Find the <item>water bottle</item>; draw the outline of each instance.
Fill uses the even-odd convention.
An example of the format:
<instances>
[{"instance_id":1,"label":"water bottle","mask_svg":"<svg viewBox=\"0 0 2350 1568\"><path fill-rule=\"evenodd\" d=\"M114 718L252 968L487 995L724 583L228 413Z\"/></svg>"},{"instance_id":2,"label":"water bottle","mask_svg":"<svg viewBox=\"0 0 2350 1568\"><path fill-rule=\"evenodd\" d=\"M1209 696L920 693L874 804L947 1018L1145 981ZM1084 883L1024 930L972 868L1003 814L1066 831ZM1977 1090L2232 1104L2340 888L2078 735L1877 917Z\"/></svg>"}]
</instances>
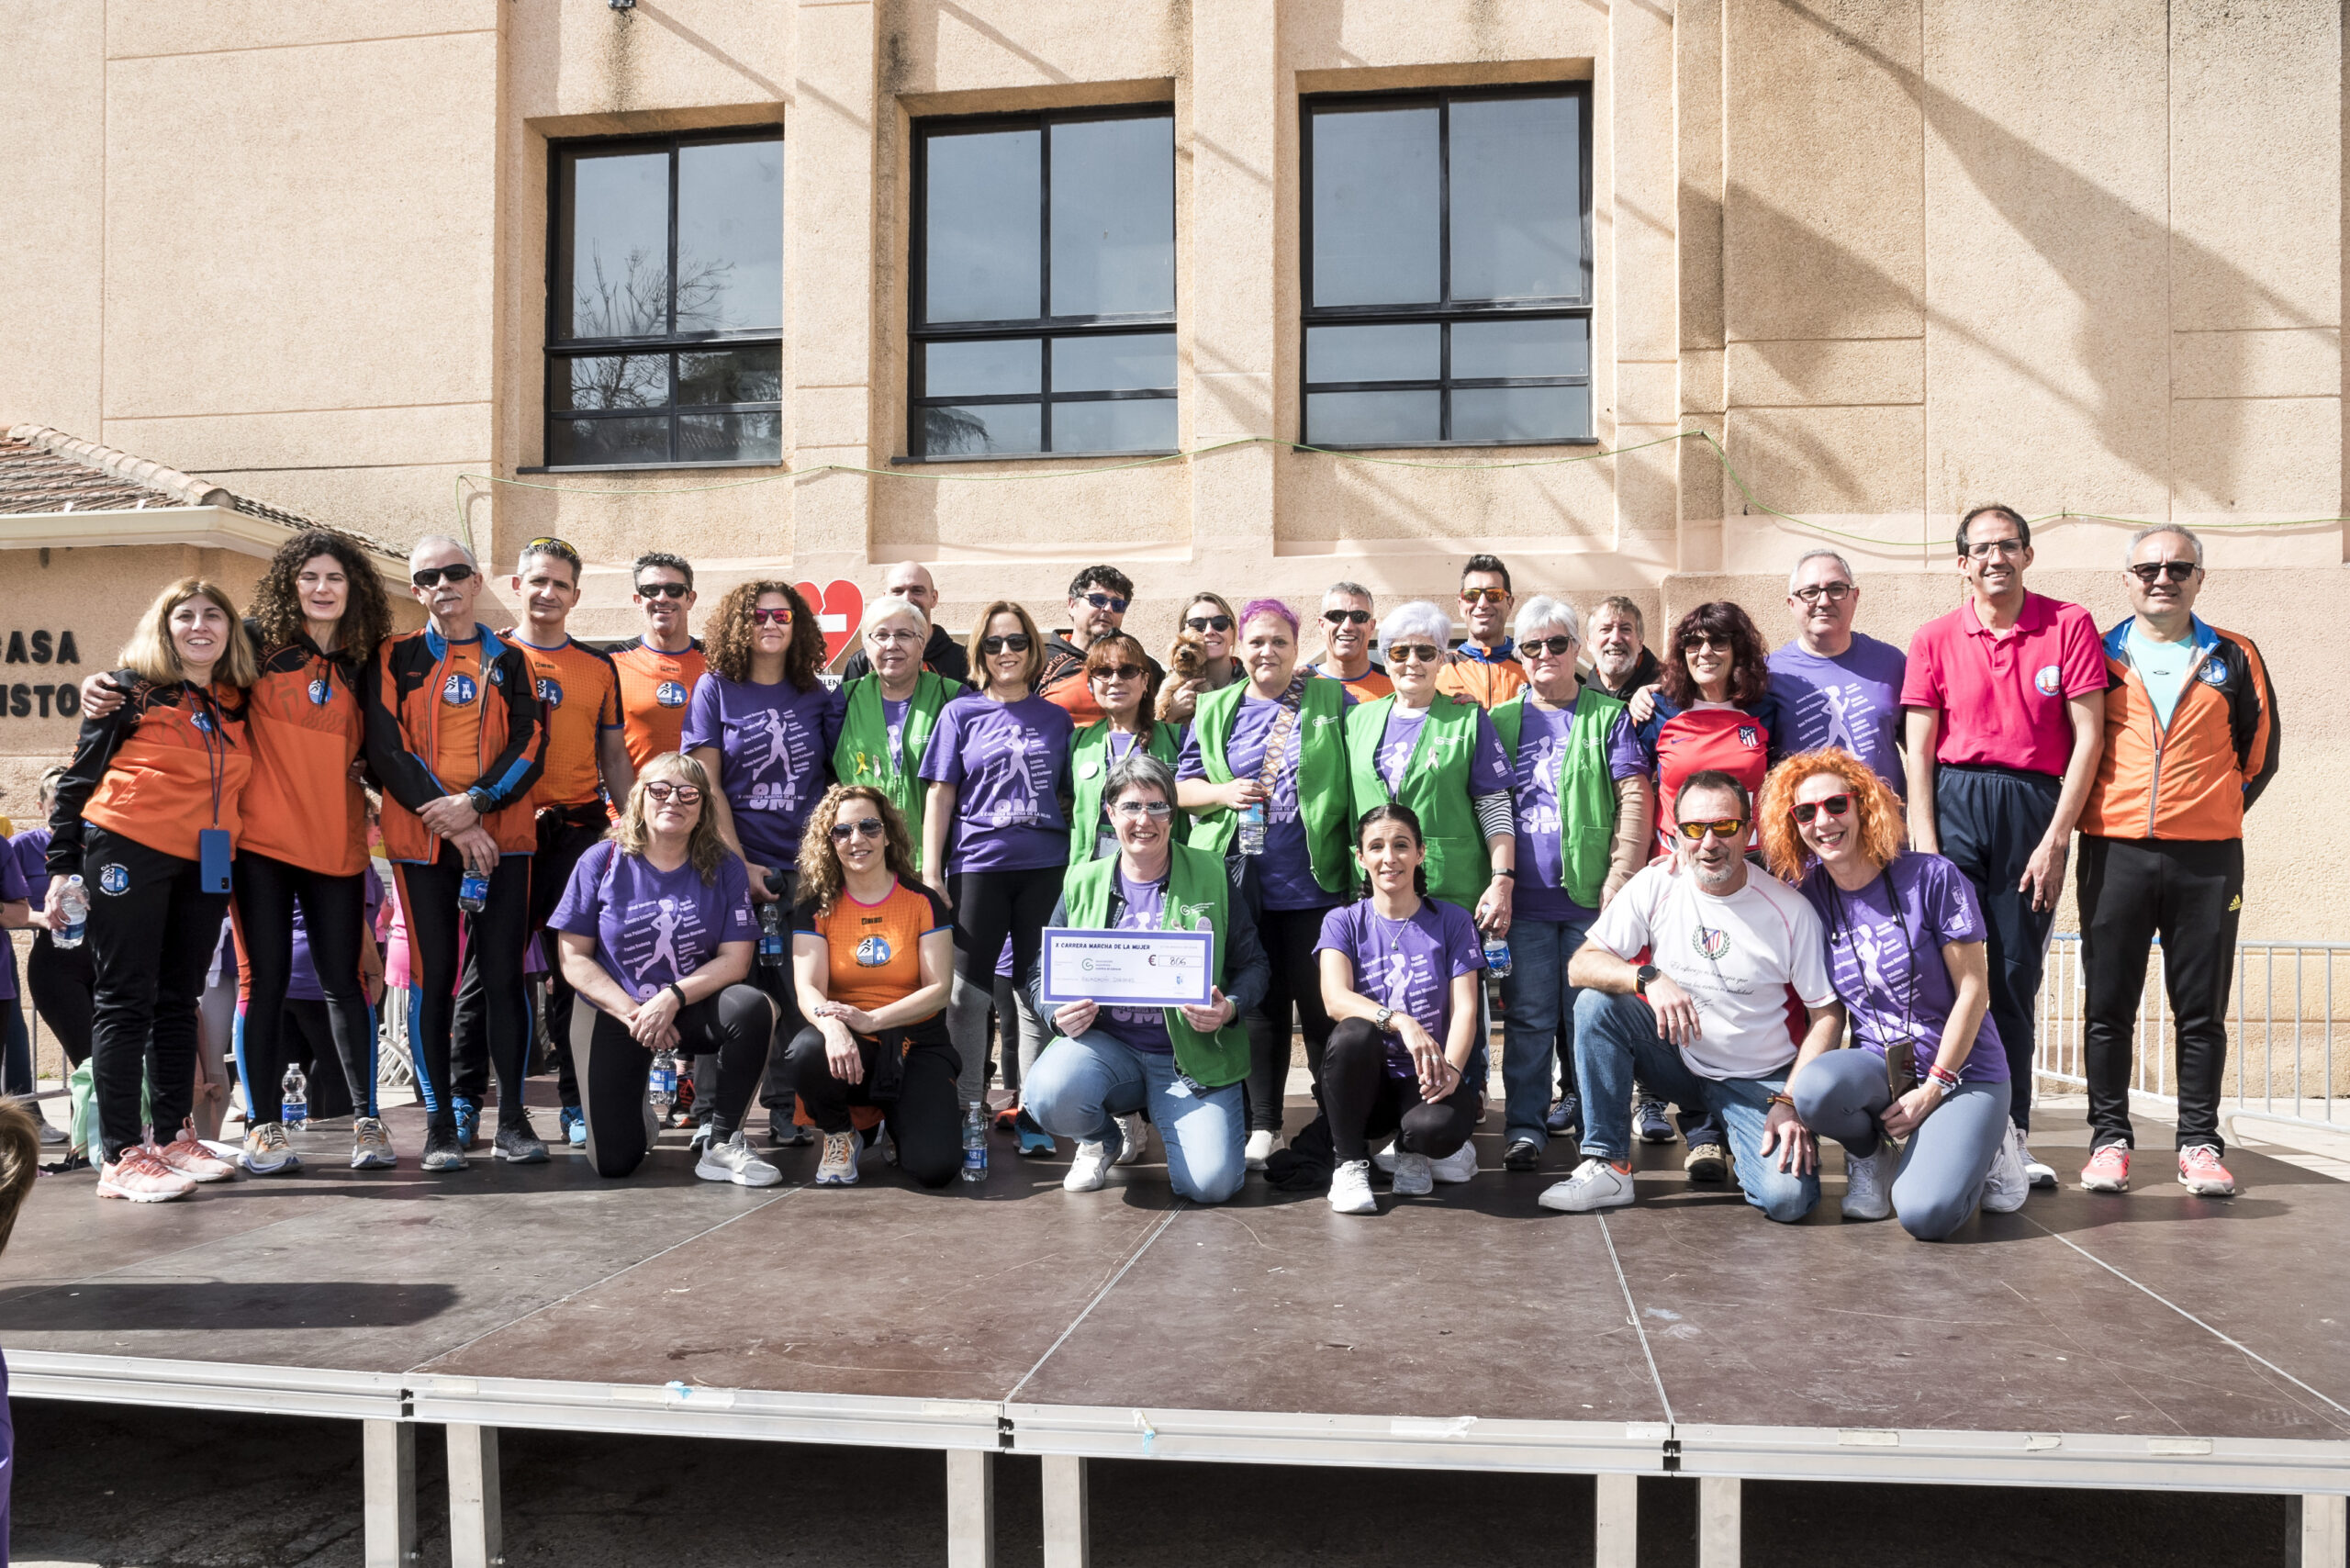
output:
<instances>
[{"instance_id":1,"label":"water bottle","mask_svg":"<svg viewBox=\"0 0 2350 1568\"><path fill-rule=\"evenodd\" d=\"M1512 959L1510 947L1503 936L1496 935L1488 935L1483 939L1483 951L1489 975L1495 980L1505 979L1511 974Z\"/></svg>"},{"instance_id":2,"label":"water bottle","mask_svg":"<svg viewBox=\"0 0 2350 1568\"><path fill-rule=\"evenodd\" d=\"M56 949L76 948L84 942L90 902L84 879L78 875L71 876L60 899L60 913L65 924L51 934L51 945Z\"/></svg>"},{"instance_id":3,"label":"water bottle","mask_svg":"<svg viewBox=\"0 0 2350 1568\"><path fill-rule=\"evenodd\" d=\"M989 1159L984 1107L976 1102L966 1107L963 1124L963 1161L960 1173L962 1181L971 1182L984 1182L987 1178Z\"/></svg>"},{"instance_id":4,"label":"water bottle","mask_svg":"<svg viewBox=\"0 0 2350 1568\"><path fill-rule=\"evenodd\" d=\"M780 969L785 963L786 943L783 912L780 903L770 902L758 906L758 919L760 932L755 949L756 963L761 969Z\"/></svg>"},{"instance_id":5,"label":"water bottle","mask_svg":"<svg viewBox=\"0 0 2350 1568\"><path fill-rule=\"evenodd\" d=\"M655 1054L653 1059L649 1082L648 1099L655 1107L666 1108L675 1103L677 1093L679 1075L677 1058L673 1050L665 1048Z\"/></svg>"},{"instance_id":6,"label":"water bottle","mask_svg":"<svg viewBox=\"0 0 2350 1568\"><path fill-rule=\"evenodd\" d=\"M489 879L487 875L468 868L464 873L460 885L458 902L461 910L468 913L478 913L485 908L489 888Z\"/></svg>"},{"instance_id":7,"label":"water bottle","mask_svg":"<svg viewBox=\"0 0 2350 1568\"><path fill-rule=\"evenodd\" d=\"M1239 815L1237 852L1245 856L1261 856L1265 848L1268 815L1266 806L1262 801L1245 806Z\"/></svg>"},{"instance_id":8,"label":"water bottle","mask_svg":"<svg viewBox=\"0 0 2350 1568\"><path fill-rule=\"evenodd\" d=\"M306 1128L309 1120L307 1091L307 1079L298 1063L289 1062L281 1085L282 1103L281 1122L288 1131L297 1131Z\"/></svg>"}]
</instances>

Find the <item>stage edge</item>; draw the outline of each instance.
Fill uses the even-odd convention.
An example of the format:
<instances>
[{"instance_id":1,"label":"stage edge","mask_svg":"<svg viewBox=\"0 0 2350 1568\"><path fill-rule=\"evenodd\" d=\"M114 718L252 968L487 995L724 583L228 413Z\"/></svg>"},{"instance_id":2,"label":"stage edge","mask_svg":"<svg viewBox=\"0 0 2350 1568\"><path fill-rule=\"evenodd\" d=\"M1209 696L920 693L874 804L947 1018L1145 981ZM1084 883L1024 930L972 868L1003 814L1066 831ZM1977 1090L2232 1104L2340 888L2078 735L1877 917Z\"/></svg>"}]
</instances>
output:
<instances>
[{"instance_id":1,"label":"stage edge","mask_svg":"<svg viewBox=\"0 0 2350 1568\"><path fill-rule=\"evenodd\" d=\"M412 1374L407 1381L413 1420L512 1428L938 1450L998 1449L1001 1406L993 1402L777 1393L673 1384L643 1385Z\"/></svg>"},{"instance_id":2,"label":"stage edge","mask_svg":"<svg viewBox=\"0 0 2350 1568\"><path fill-rule=\"evenodd\" d=\"M373 1420L399 1420L407 1415L403 1394L408 1380L400 1374L15 1350L8 1352L11 1396L173 1406L210 1410Z\"/></svg>"},{"instance_id":3,"label":"stage edge","mask_svg":"<svg viewBox=\"0 0 2350 1568\"><path fill-rule=\"evenodd\" d=\"M1729 1478L2138 1489L2175 1487L2208 1492L2259 1492L2309 1495L2350 1493L2350 1441L1891 1429L1703 1426L1677 1425L1680 1471L1684 1474Z\"/></svg>"},{"instance_id":4,"label":"stage edge","mask_svg":"<svg viewBox=\"0 0 2350 1568\"><path fill-rule=\"evenodd\" d=\"M1150 1458L1209 1462L1379 1466L1580 1473L1663 1473L1671 1432L1663 1423L1554 1422L1456 1417L1402 1417L1016 1405L1006 1405L1010 1452L1116 1459Z\"/></svg>"}]
</instances>

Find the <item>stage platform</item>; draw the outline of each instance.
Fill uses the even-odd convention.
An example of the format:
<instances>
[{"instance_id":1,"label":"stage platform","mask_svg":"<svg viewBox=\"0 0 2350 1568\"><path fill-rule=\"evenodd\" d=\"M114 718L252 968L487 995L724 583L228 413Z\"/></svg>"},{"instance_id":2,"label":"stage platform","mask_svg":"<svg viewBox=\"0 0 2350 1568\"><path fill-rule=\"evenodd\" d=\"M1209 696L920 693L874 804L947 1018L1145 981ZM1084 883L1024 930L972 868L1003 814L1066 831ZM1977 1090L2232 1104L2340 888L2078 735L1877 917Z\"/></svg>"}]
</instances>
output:
<instances>
[{"instance_id":1,"label":"stage platform","mask_svg":"<svg viewBox=\"0 0 2350 1568\"><path fill-rule=\"evenodd\" d=\"M448 1426L457 1562L498 1557L496 1429L520 1427L884 1445L947 1453L951 1562L990 1561L993 1454L1044 1454L1048 1564L1085 1561L1084 1460L1094 1457L1520 1470L1600 1476L1598 1562L1630 1564L1638 1475L1695 1477L1707 1565L1736 1562L1738 1482L1750 1478L2255 1490L2303 1496L2304 1563L2341 1568L2350 1450L2350 1183L2255 1152L2231 1155L2244 1193L2231 1202L2187 1197L2154 1147L2131 1194L2036 1193L2019 1215L1979 1216L1942 1246L1838 1218L1835 1154L1821 1210L1799 1226L1772 1226L1729 1190L1695 1188L1652 1150L1636 1206L1600 1216L1548 1214L1534 1200L1566 1163L1534 1177L1500 1171L1496 1114L1478 1140L1484 1174L1361 1218L1252 1181L1237 1202L1211 1211L1177 1204L1155 1159L1086 1196L1059 1191L1063 1161L1019 1161L1000 1139L990 1181L923 1193L868 1155L860 1187L813 1189L814 1149L780 1153L788 1184L761 1193L694 1182L676 1132L635 1180L599 1182L578 1158L429 1178L413 1168L420 1119L393 1113L404 1169L364 1179L339 1168L347 1137L314 1131L297 1141L318 1163L297 1179L241 1182L168 1206L100 1204L87 1174L41 1180L0 1268L0 1331L18 1395L341 1417L368 1422L369 1561L397 1563L413 1542L413 1440L420 1423ZM2087 1144L2079 1123L2043 1128L2034 1144L2070 1181Z\"/></svg>"}]
</instances>

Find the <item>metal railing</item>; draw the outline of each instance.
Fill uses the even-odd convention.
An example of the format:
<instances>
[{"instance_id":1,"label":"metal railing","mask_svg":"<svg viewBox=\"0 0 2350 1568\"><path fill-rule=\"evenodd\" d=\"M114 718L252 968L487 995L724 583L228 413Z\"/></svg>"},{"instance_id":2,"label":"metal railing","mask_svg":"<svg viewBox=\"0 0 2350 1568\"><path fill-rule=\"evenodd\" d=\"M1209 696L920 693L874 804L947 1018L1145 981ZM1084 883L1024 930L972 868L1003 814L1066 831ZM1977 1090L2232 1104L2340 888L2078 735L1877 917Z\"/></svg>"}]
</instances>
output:
<instances>
[{"instance_id":1,"label":"metal railing","mask_svg":"<svg viewBox=\"0 0 2350 1568\"><path fill-rule=\"evenodd\" d=\"M2228 1056L2221 1085L2221 1118L2245 1116L2350 1133L2350 943L2285 939L2237 943L2228 1019ZM2060 932L2052 942L2038 1002L2037 1077L2044 1083L2080 1091L2087 1086L2085 1063L2087 989L2078 935ZM2131 1093L2176 1108L2176 1046L2165 978L2165 957L2160 942L2154 944L2134 1023Z\"/></svg>"}]
</instances>

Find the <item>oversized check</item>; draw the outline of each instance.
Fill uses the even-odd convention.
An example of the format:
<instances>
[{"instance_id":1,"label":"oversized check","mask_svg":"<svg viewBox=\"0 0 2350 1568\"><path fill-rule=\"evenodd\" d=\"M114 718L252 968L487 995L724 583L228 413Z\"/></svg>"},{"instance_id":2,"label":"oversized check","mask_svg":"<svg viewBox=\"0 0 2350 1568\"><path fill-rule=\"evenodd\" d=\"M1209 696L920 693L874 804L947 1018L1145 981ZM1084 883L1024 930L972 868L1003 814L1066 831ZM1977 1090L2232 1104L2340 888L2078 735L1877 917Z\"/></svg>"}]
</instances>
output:
<instances>
[{"instance_id":1,"label":"oversized check","mask_svg":"<svg viewBox=\"0 0 2350 1568\"><path fill-rule=\"evenodd\" d=\"M1214 933L1205 931L1147 931L1049 928L1044 929L1042 1000L1048 1007L1088 999L1106 1005L1155 1006L1207 1005L1212 989Z\"/></svg>"}]
</instances>

